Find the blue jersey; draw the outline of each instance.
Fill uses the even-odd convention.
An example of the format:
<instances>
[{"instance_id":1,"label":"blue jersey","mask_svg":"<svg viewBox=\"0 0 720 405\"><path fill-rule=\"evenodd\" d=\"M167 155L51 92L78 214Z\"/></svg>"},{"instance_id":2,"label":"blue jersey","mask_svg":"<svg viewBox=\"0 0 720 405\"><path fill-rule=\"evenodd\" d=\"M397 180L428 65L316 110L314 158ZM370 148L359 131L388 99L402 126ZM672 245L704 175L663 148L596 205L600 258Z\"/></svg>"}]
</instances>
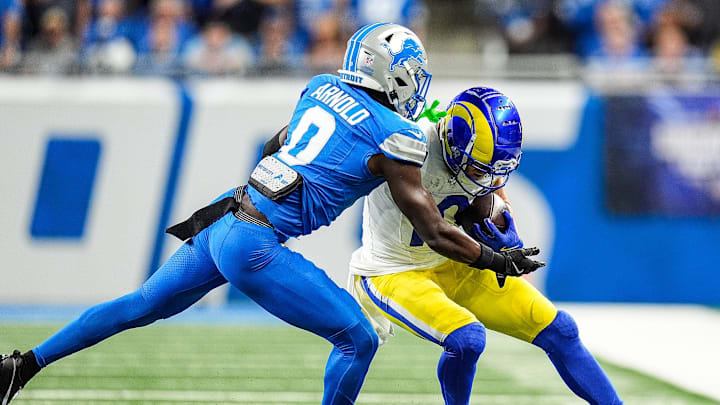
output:
<instances>
[{"instance_id":1,"label":"blue jersey","mask_svg":"<svg viewBox=\"0 0 720 405\"><path fill-rule=\"evenodd\" d=\"M390 158L422 166L427 152L427 142L424 134L415 123L404 118L375 101L364 91L342 82L335 76L326 74L314 77L303 92L290 121L287 141L274 156L301 174L303 178L303 185L286 197L275 203L248 185L248 194L256 208L263 213L278 231L285 236L296 236L308 234L321 226L330 224L341 212L382 183L385 179L372 174L366 165L370 157L377 154L383 154Z\"/></svg>"}]
</instances>

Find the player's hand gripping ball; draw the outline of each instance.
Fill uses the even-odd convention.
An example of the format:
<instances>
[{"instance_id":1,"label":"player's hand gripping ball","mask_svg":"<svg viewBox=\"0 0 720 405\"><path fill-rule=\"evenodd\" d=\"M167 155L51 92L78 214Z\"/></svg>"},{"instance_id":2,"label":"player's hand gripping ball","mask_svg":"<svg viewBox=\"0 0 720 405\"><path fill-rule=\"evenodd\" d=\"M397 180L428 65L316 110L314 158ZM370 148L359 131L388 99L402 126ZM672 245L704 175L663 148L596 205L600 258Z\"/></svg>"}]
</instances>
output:
<instances>
[{"instance_id":1,"label":"player's hand gripping ball","mask_svg":"<svg viewBox=\"0 0 720 405\"><path fill-rule=\"evenodd\" d=\"M485 195L475 198L469 206L456 215L456 221L462 226L466 233L478 241L487 245L497 252L501 252L523 247L523 242L519 237L512 217L508 211L506 204L500 196L494 193L490 193Z\"/></svg>"},{"instance_id":2,"label":"player's hand gripping ball","mask_svg":"<svg viewBox=\"0 0 720 405\"><path fill-rule=\"evenodd\" d=\"M503 254L506 259L505 271L496 273L498 284L501 288L505 285L506 276L520 276L534 271L541 267L546 266L544 262L532 260L527 256L534 256L539 254L539 249L535 248L522 249L523 243L517 233L512 216L508 213L506 204L499 195L492 193L475 198L470 205L455 216L457 223L462 226L466 233L476 240L489 246L495 251Z\"/></svg>"}]
</instances>

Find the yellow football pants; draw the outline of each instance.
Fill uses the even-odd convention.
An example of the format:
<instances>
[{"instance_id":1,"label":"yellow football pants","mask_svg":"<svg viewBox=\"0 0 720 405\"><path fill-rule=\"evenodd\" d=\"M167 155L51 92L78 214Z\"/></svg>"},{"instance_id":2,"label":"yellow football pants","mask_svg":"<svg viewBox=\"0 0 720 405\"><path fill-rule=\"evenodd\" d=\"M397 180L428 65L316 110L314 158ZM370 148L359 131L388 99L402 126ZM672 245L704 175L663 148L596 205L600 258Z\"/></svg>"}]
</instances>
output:
<instances>
[{"instance_id":1,"label":"yellow football pants","mask_svg":"<svg viewBox=\"0 0 720 405\"><path fill-rule=\"evenodd\" d=\"M441 345L448 334L461 327L479 321L487 328L529 342L555 319L557 311L553 304L524 278L507 277L504 288L498 286L494 272L472 268L464 264L449 260L437 267L373 277L355 276L355 289L362 302L371 302L387 319L419 336Z\"/></svg>"}]
</instances>

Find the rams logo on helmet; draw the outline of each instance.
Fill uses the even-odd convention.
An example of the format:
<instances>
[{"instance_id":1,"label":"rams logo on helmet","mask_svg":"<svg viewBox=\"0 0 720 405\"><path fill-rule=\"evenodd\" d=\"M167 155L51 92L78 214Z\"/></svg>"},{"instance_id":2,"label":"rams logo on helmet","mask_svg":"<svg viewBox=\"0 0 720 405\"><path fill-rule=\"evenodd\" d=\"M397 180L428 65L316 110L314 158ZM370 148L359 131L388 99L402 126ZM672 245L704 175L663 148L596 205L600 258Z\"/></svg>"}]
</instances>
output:
<instances>
[{"instance_id":1,"label":"rams logo on helmet","mask_svg":"<svg viewBox=\"0 0 720 405\"><path fill-rule=\"evenodd\" d=\"M389 66L389 71L394 71L395 67L411 59L416 60L419 64L423 64L425 56L420 45L415 42L412 38L404 38L401 49L396 53L393 52L388 45L384 44L389 53L392 58L391 62Z\"/></svg>"}]
</instances>

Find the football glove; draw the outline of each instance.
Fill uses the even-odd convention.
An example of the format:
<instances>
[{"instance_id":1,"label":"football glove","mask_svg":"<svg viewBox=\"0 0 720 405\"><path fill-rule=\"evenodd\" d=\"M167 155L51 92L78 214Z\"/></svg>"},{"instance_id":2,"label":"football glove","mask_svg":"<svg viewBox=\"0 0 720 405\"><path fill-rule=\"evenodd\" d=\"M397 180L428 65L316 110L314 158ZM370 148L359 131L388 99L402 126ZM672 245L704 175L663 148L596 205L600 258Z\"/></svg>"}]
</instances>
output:
<instances>
[{"instance_id":1,"label":"football glove","mask_svg":"<svg viewBox=\"0 0 720 405\"><path fill-rule=\"evenodd\" d=\"M540 251L536 246L531 248L520 248L502 252L501 254L506 258L504 275L513 276L520 276L531 273L539 268L543 267L547 264L541 261L537 261L529 258L529 256L539 255Z\"/></svg>"},{"instance_id":2,"label":"football glove","mask_svg":"<svg viewBox=\"0 0 720 405\"><path fill-rule=\"evenodd\" d=\"M503 213L507 225L507 229L503 234L490 219L486 218L482 224L476 222L470 236L478 241L487 245L497 252L507 251L523 247L523 243L518 234L512 217L506 209Z\"/></svg>"},{"instance_id":3,"label":"football glove","mask_svg":"<svg viewBox=\"0 0 720 405\"><path fill-rule=\"evenodd\" d=\"M534 248L522 249L523 248L502 252L506 259L504 273L496 272L496 279L500 288L503 288L506 280L506 276L520 276L534 271L541 267L545 266L544 262L530 259L526 256L533 256L539 254L539 249L535 247Z\"/></svg>"},{"instance_id":4,"label":"football glove","mask_svg":"<svg viewBox=\"0 0 720 405\"><path fill-rule=\"evenodd\" d=\"M504 286L505 278L508 276L516 277L531 273L541 267L545 266L544 262L531 259L528 257L537 255L540 251L537 247L527 248L520 248L512 250L500 252L495 252L489 247L481 243L481 255L473 262L468 265L472 267L482 269L488 269L496 273L498 283L501 288Z\"/></svg>"}]
</instances>

